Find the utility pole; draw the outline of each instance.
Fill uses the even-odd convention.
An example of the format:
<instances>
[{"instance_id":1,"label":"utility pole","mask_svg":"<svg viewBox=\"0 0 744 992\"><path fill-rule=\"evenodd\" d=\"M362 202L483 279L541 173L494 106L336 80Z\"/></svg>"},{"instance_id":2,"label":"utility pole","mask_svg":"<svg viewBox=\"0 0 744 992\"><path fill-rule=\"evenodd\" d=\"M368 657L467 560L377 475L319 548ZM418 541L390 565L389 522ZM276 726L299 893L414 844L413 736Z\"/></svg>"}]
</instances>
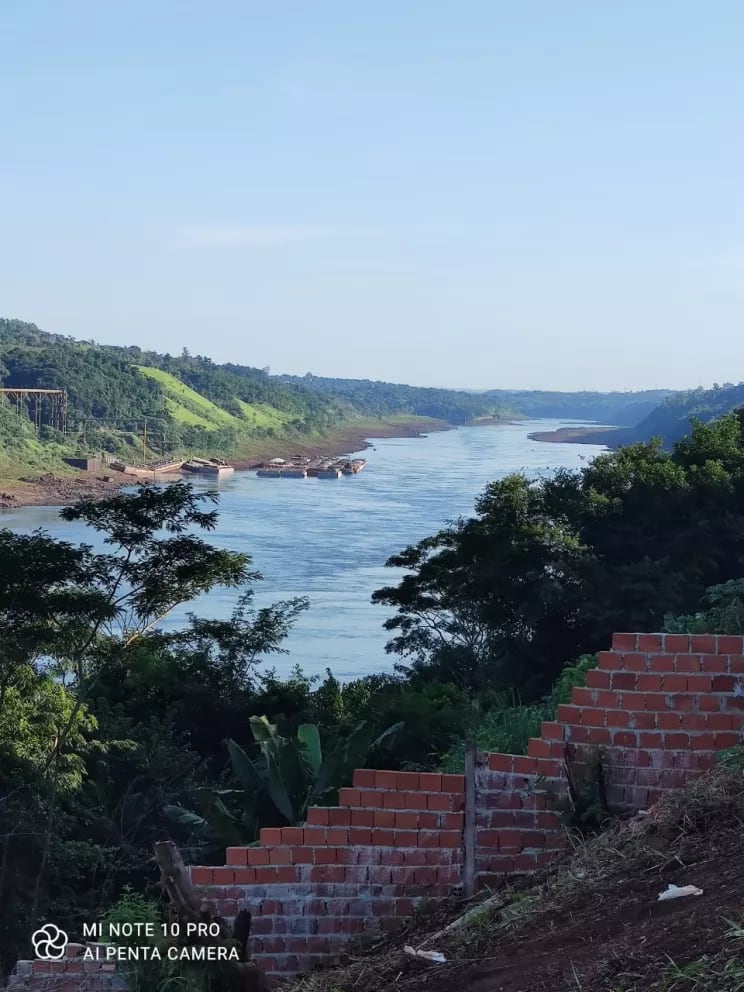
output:
<instances>
[{"instance_id":1,"label":"utility pole","mask_svg":"<svg viewBox=\"0 0 744 992\"><path fill-rule=\"evenodd\" d=\"M144 421L143 438L143 465L146 465L147 461L146 455L147 435L147 420L146 417Z\"/></svg>"}]
</instances>

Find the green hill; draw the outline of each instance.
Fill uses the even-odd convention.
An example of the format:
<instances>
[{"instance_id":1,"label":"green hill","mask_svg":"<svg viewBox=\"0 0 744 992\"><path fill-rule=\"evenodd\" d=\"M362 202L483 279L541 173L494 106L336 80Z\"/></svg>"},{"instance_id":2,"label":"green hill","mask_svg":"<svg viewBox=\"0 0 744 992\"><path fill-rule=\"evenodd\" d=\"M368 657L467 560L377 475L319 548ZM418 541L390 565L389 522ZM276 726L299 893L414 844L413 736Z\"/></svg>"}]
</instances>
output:
<instances>
[{"instance_id":1,"label":"green hill","mask_svg":"<svg viewBox=\"0 0 744 992\"><path fill-rule=\"evenodd\" d=\"M647 415L633 426L611 431L593 431L582 439L594 443L604 443L614 447L642 441L647 441L654 437L660 437L667 448L687 434L694 419L706 423L716 419L726 413L744 407L744 381L736 385L727 382L723 386L715 385L711 390L702 388L674 393L668 396Z\"/></svg>"}]
</instances>

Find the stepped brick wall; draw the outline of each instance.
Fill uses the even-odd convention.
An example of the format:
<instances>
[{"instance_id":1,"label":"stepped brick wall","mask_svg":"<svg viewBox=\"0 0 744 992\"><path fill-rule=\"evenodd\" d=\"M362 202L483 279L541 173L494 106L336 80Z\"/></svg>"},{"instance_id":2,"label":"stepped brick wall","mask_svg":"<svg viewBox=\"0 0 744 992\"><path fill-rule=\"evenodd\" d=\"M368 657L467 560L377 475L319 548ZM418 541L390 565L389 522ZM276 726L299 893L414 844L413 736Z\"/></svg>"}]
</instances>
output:
<instances>
[{"instance_id":1,"label":"stepped brick wall","mask_svg":"<svg viewBox=\"0 0 744 992\"><path fill-rule=\"evenodd\" d=\"M559 707L556 721L543 723L541 736L530 741L527 755L479 754L469 791L473 823L466 826L465 776L357 770L350 788L342 789L338 808L312 807L305 826L262 830L259 848L228 848L224 867L191 867L192 880L228 919L245 906L253 915L252 955L269 974L285 975L328 962L350 942L399 926L421 900L459 892L465 877L467 837L474 838L474 878L481 886L512 874L531 872L548 863L566 842L557 805L567 794L567 766L577 776L600 752L609 808L625 815L651 806L665 791L676 789L713 766L716 751L740 744L744 727L744 643L742 637L630 633L614 635L611 650L600 653L598 667L587 674L587 686L573 690L571 703ZM37 989L43 974L21 961L13 983ZM70 981L64 970L55 976L45 972L42 980Z\"/></svg>"}]
</instances>

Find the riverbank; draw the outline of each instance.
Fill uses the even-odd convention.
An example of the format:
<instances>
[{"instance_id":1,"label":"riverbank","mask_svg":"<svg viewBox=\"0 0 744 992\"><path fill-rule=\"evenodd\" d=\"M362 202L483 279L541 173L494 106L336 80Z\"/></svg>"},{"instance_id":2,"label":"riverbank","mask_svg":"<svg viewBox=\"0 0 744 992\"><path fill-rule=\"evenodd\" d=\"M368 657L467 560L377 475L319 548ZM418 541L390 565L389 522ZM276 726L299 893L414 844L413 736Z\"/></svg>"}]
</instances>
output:
<instances>
[{"instance_id":1,"label":"riverbank","mask_svg":"<svg viewBox=\"0 0 744 992\"><path fill-rule=\"evenodd\" d=\"M628 432L628 428L610 427L564 427L553 431L533 432L528 435L529 439L543 442L554 443L601 444L613 447L621 443L622 435Z\"/></svg>"},{"instance_id":2,"label":"riverbank","mask_svg":"<svg viewBox=\"0 0 744 992\"><path fill-rule=\"evenodd\" d=\"M131 478L125 483L119 479L105 480L93 473L81 471L73 475L56 475L50 472L39 476L29 476L14 480L0 480L0 509L8 510L26 506L63 506L73 504L81 499L100 499L116 493L125 484L131 485Z\"/></svg>"},{"instance_id":3,"label":"riverbank","mask_svg":"<svg viewBox=\"0 0 744 992\"><path fill-rule=\"evenodd\" d=\"M251 469L258 463L272 457L290 458L295 455L312 458L323 456L337 458L372 447L375 438L420 437L432 432L451 430L453 426L444 421L421 417L393 417L382 421L378 420L342 426L325 434L305 437L300 440L283 438L265 439L241 448L237 456L228 460L239 470Z\"/></svg>"},{"instance_id":4,"label":"riverbank","mask_svg":"<svg viewBox=\"0 0 744 992\"><path fill-rule=\"evenodd\" d=\"M294 455L305 457L340 457L369 447L375 438L419 437L432 432L452 429L448 423L430 418L401 416L343 426L325 434L306 437L299 441L281 436L275 439L263 438L242 446L236 456L228 461L239 470L249 470L262 460L273 457L289 458ZM110 481L95 473L71 469L41 473L31 470L25 475L16 467L11 476L3 479L0 473L0 510L9 510L26 506L46 506L53 507L69 505L81 499L103 499L140 480L130 475L113 473Z\"/></svg>"}]
</instances>

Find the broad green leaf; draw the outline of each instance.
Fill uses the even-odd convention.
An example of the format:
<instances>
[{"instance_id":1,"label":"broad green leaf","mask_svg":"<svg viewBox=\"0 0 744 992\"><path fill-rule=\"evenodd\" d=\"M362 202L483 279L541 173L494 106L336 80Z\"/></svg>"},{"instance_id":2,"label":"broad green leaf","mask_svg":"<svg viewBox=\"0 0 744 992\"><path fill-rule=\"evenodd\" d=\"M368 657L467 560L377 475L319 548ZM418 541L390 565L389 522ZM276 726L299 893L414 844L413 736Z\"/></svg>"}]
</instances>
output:
<instances>
[{"instance_id":1,"label":"broad green leaf","mask_svg":"<svg viewBox=\"0 0 744 992\"><path fill-rule=\"evenodd\" d=\"M254 763L237 743L231 739L228 743L228 750L233 770L236 776L246 789L256 794L264 790L265 783Z\"/></svg>"},{"instance_id":2,"label":"broad green leaf","mask_svg":"<svg viewBox=\"0 0 744 992\"><path fill-rule=\"evenodd\" d=\"M167 817L177 823L199 829L203 829L208 825L206 819L191 811L177 805L164 805L163 810Z\"/></svg>"},{"instance_id":3,"label":"broad green leaf","mask_svg":"<svg viewBox=\"0 0 744 992\"><path fill-rule=\"evenodd\" d=\"M307 759L314 775L317 776L322 764L322 753L320 735L317 726L313 724L301 724L297 731L297 738L302 746L303 752Z\"/></svg>"},{"instance_id":4,"label":"broad green leaf","mask_svg":"<svg viewBox=\"0 0 744 992\"><path fill-rule=\"evenodd\" d=\"M295 812L291 798L283 781L278 764L273 754L267 752L268 783L269 793L276 808L287 821L291 825L295 823Z\"/></svg>"},{"instance_id":5,"label":"broad green leaf","mask_svg":"<svg viewBox=\"0 0 744 992\"><path fill-rule=\"evenodd\" d=\"M261 742L276 738L277 734L277 727L269 722L268 718L265 715L260 717L251 717L249 721L254 738L257 742Z\"/></svg>"}]
</instances>

